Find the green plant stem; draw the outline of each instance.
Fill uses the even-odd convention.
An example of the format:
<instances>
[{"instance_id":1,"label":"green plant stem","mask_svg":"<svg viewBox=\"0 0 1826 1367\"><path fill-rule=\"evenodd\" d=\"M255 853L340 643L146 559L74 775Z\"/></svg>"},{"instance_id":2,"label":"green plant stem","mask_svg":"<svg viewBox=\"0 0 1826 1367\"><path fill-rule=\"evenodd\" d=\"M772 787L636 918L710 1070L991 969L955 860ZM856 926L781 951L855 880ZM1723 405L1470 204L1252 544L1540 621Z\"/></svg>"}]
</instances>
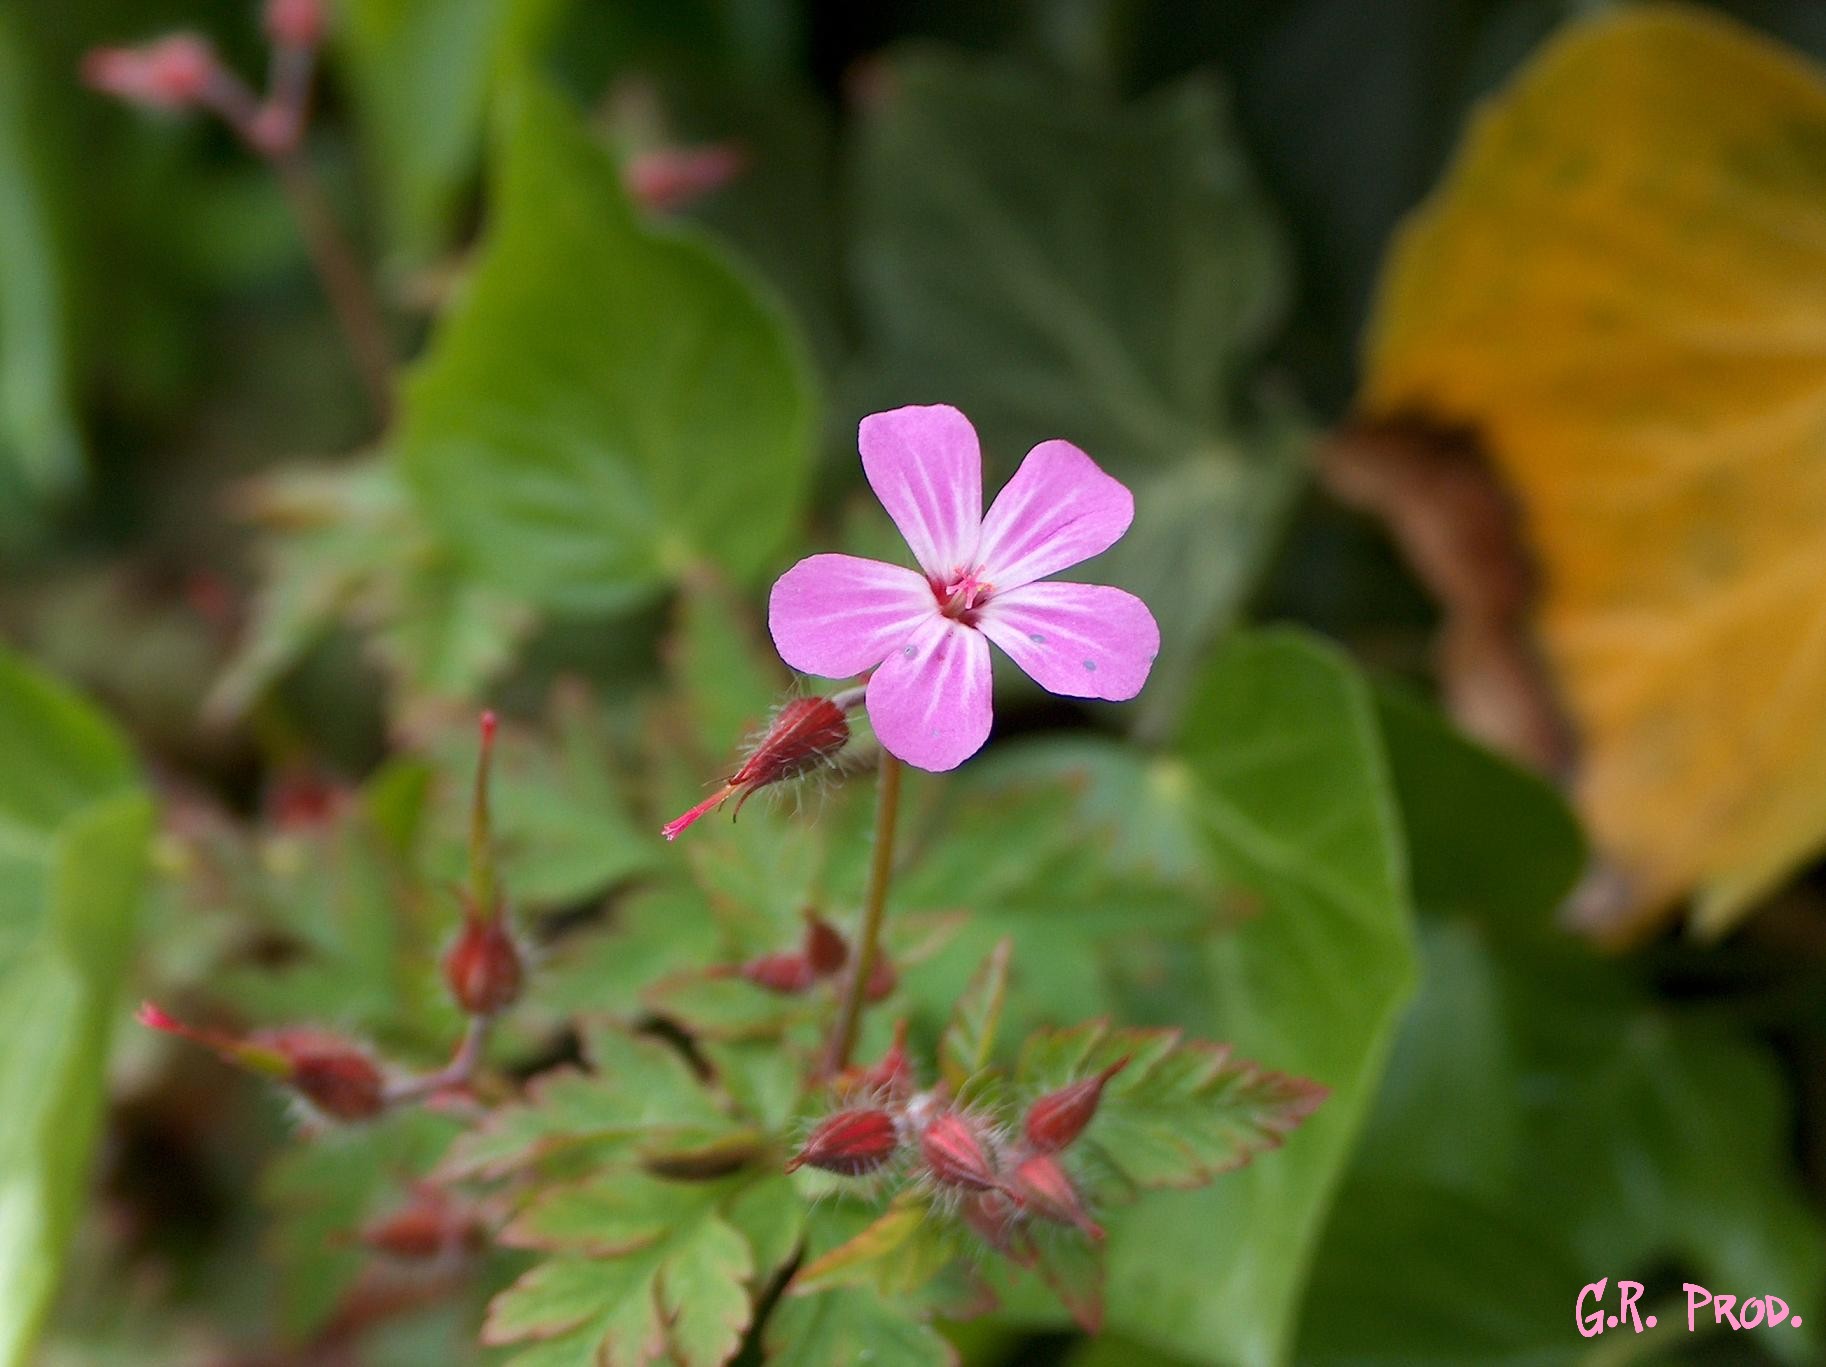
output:
<instances>
[{"instance_id":1,"label":"green plant stem","mask_svg":"<svg viewBox=\"0 0 1826 1367\"><path fill-rule=\"evenodd\" d=\"M902 765L884 748L880 756L879 785L869 880L853 966L828 1045L823 1070L825 1076L835 1075L848 1065L857 1034L868 987L878 961L887 897L892 876Z\"/></svg>"}]
</instances>

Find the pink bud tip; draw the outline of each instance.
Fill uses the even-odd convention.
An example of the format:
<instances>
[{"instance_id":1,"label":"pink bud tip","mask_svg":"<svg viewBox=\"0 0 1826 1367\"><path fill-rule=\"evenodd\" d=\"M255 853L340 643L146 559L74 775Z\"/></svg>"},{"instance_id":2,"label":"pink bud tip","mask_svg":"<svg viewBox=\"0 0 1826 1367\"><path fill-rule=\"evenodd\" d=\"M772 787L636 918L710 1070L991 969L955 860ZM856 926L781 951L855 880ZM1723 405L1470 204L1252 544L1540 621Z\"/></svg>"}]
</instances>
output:
<instances>
[{"instance_id":1,"label":"pink bud tip","mask_svg":"<svg viewBox=\"0 0 1826 1367\"><path fill-rule=\"evenodd\" d=\"M661 828L661 832L667 841L673 841L688 828L704 816L718 808L738 791L732 784L713 794Z\"/></svg>"},{"instance_id":2,"label":"pink bud tip","mask_svg":"<svg viewBox=\"0 0 1826 1367\"><path fill-rule=\"evenodd\" d=\"M85 54L81 64L82 80L93 89L145 107L173 110L191 107L200 102L217 73L216 57L208 41L195 35L179 33L138 48L96 48Z\"/></svg>"},{"instance_id":3,"label":"pink bud tip","mask_svg":"<svg viewBox=\"0 0 1826 1367\"><path fill-rule=\"evenodd\" d=\"M143 1001L136 1012L136 1020L142 1025L155 1030L168 1033L182 1033L184 1029L177 1020L150 1001Z\"/></svg>"},{"instance_id":4,"label":"pink bud tip","mask_svg":"<svg viewBox=\"0 0 1826 1367\"><path fill-rule=\"evenodd\" d=\"M497 714L491 710L485 710L480 714L479 723L481 737L484 743L493 742L498 726Z\"/></svg>"},{"instance_id":5,"label":"pink bud tip","mask_svg":"<svg viewBox=\"0 0 1826 1367\"><path fill-rule=\"evenodd\" d=\"M747 167L747 155L740 146L731 142L690 147L661 148L634 156L624 167L624 182L631 196L650 210L663 211L675 209L722 187L738 177Z\"/></svg>"},{"instance_id":6,"label":"pink bud tip","mask_svg":"<svg viewBox=\"0 0 1826 1367\"><path fill-rule=\"evenodd\" d=\"M839 971L848 959L849 947L844 937L812 908L805 909L806 930L803 942L803 954L817 976L828 976Z\"/></svg>"},{"instance_id":7,"label":"pink bud tip","mask_svg":"<svg viewBox=\"0 0 1826 1367\"><path fill-rule=\"evenodd\" d=\"M314 47L321 40L326 18L324 0L268 0L265 11L265 27L270 38L278 45L296 47Z\"/></svg>"},{"instance_id":8,"label":"pink bud tip","mask_svg":"<svg viewBox=\"0 0 1826 1367\"><path fill-rule=\"evenodd\" d=\"M1075 1141L1096 1114L1106 1083L1127 1066L1129 1059L1125 1056L1093 1076L1043 1096L1034 1102L1026 1115L1025 1130L1029 1143L1042 1154L1061 1151Z\"/></svg>"},{"instance_id":9,"label":"pink bud tip","mask_svg":"<svg viewBox=\"0 0 1826 1367\"><path fill-rule=\"evenodd\" d=\"M738 970L739 976L767 990L786 995L795 995L807 991L814 985L817 975L810 961L804 955L793 953L776 953L760 956L745 963Z\"/></svg>"}]
</instances>

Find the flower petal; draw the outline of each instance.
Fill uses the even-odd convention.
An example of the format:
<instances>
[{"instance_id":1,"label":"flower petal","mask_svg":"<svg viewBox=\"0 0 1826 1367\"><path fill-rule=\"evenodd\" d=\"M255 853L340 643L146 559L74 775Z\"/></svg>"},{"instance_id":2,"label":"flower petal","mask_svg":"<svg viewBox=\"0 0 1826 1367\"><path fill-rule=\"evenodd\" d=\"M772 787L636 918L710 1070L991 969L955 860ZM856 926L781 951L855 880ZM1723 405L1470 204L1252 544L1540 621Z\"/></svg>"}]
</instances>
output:
<instances>
[{"instance_id":1,"label":"flower petal","mask_svg":"<svg viewBox=\"0 0 1826 1367\"><path fill-rule=\"evenodd\" d=\"M982 518L981 455L976 431L958 409L945 405L906 407L865 417L859 427L859 448L868 481L929 577L947 578L971 567Z\"/></svg>"},{"instance_id":2,"label":"flower petal","mask_svg":"<svg viewBox=\"0 0 1826 1367\"><path fill-rule=\"evenodd\" d=\"M888 751L909 764L931 771L951 770L975 753L988 737L992 720L990 651L981 633L955 620L935 614L882 662L867 685L866 705L877 738Z\"/></svg>"},{"instance_id":3,"label":"flower petal","mask_svg":"<svg viewBox=\"0 0 1826 1367\"><path fill-rule=\"evenodd\" d=\"M1134 499L1127 487L1102 471L1088 455L1066 441L1054 440L1034 446L984 517L976 558L986 580L1000 590L1013 589L1065 569L1107 549L1124 534L1133 519Z\"/></svg>"},{"instance_id":4,"label":"flower petal","mask_svg":"<svg viewBox=\"0 0 1826 1367\"><path fill-rule=\"evenodd\" d=\"M799 561L774 584L769 603L769 627L780 656L794 669L829 678L848 678L878 664L908 637L924 618L937 616L937 606L928 582L912 569L844 554L820 554Z\"/></svg>"},{"instance_id":5,"label":"flower petal","mask_svg":"<svg viewBox=\"0 0 1826 1367\"><path fill-rule=\"evenodd\" d=\"M1119 701L1137 696L1147 678L1160 644L1159 628L1147 605L1134 595L1115 587L1046 581L995 595L978 613L976 625L1044 689L1059 695Z\"/></svg>"}]
</instances>

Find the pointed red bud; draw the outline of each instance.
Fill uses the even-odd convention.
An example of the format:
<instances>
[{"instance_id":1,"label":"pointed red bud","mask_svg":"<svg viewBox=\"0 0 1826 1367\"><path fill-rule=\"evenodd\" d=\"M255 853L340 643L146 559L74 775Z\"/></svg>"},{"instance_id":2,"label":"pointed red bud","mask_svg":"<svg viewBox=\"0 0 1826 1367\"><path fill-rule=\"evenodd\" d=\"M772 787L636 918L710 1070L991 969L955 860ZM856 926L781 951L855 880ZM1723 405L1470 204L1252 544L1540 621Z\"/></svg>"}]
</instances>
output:
<instances>
[{"instance_id":1,"label":"pointed red bud","mask_svg":"<svg viewBox=\"0 0 1826 1367\"><path fill-rule=\"evenodd\" d=\"M266 32L274 43L283 46L302 48L315 47L321 40L326 23L325 0L267 0L264 17Z\"/></svg>"},{"instance_id":2,"label":"pointed red bud","mask_svg":"<svg viewBox=\"0 0 1826 1367\"><path fill-rule=\"evenodd\" d=\"M151 109L180 110L201 103L220 71L214 51L206 38L179 32L137 48L96 48L85 54L81 66L82 79L90 88Z\"/></svg>"},{"instance_id":3,"label":"pointed red bud","mask_svg":"<svg viewBox=\"0 0 1826 1367\"><path fill-rule=\"evenodd\" d=\"M1105 1232L1087 1215L1081 1198L1058 1160L1050 1154L1033 1154L1017 1165L1008 1186L1009 1193L1023 1209L1043 1219L1075 1226L1093 1240L1102 1240Z\"/></svg>"},{"instance_id":4,"label":"pointed red bud","mask_svg":"<svg viewBox=\"0 0 1826 1367\"><path fill-rule=\"evenodd\" d=\"M1125 1056L1095 1075L1041 1097L1032 1104L1025 1119L1025 1131L1029 1144L1042 1153L1058 1152L1069 1146L1082 1132L1096 1113L1105 1084L1126 1066L1129 1060Z\"/></svg>"},{"instance_id":5,"label":"pointed red bud","mask_svg":"<svg viewBox=\"0 0 1826 1367\"><path fill-rule=\"evenodd\" d=\"M914 1089L916 1080L906 1046L908 1025L903 1018L896 1023L890 1047L877 1062L857 1075L857 1085L871 1091L897 1098L909 1096Z\"/></svg>"},{"instance_id":6,"label":"pointed red bud","mask_svg":"<svg viewBox=\"0 0 1826 1367\"><path fill-rule=\"evenodd\" d=\"M795 995L807 991L815 984L816 976L809 961L799 953L776 953L760 956L741 965L737 970L739 976L769 991L787 995Z\"/></svg>"},{"instance_id":7,"label":"pointed red bud","mask_svg":"<svg viewBox=\"0 0 1826 1367\"><path fill-rule=\"evenodd\" d=\"M787 1173L808 1165L846 1176L859 1176L879 1168L892 1157L899 1144L899 1135L894 1119L888 1112L878 1109L860 1109L836 1113L816 1126L801 1150L786 1166Z\"/></svg>"},{"instance_id":8,"label":"pointed red bud","mask_svg":"<svg viewBox=\"0 0 1826 1367\"><path fill-rule=\"evenodd\" d=\"M958 1112L946 1112L934 1118L926 1128L921 1139L921 1155L927 1168L939 1182L980 1191L998 1186L998 1177L989 1141L977 1125Z\"/></svg>"},{"instance_id":9,"label":"pointed red bud","mask_svg":"<svg viewBox=\"0 0 1826 1367\"><path fill-rule=\"evenodd\" d=\"M290 1066L289 1085L326 1115L345 1121L369 1119L385 1107L384 1078L378 1066L367 1053L347 1040L318 1030L295 1028L270 1033L255 1040L284 1057Z\"/></svg>"},{"instance_id":10,"label":"pointed red bud","mask_svg":"<svg viewBox=\"0 0 1826 1367\"><path fill-rule=\"evenodd\" d=\"M719 808L732 797L737 797L736 812L756 790L803 775L828 763L849 741L849 728L843 710L826 697L807 697L790 700L778 711L764 735L734 775L726 780L724 787L661 828L666 840L672 840L708 813Z\"/></svg>"},{"instance_id":11,"label":"pointed red bud","mask_svg":"<svg viewBox=\"0 0 1826 1367\"><path fill-rule=\"evenodd\" d=\"M495 1014L510 1005L520 996L524 976L521 954L500 913L485 920L472 911L465 916L463 928L443 960L444 978L454 1000L464 1012L475 1017Z\"/></svg>"},{"instance_id":12,"label":"pointed red bud","mask_svg":"<svg viewBox=\"0 0 1826 1367\"><path fill-rule=\"evenodd\" d=\"M849 957L849 947L844 937L812 908L805 908L806 929L803 944L803 953L814 973L821 977L830 976L842 968Z\"/></svg>"},{"instance_id":13,"label":"pointed red bud","mask_svg":"<svg viewBox=\"0 0 1826 1367\"><path fill-rule=\"evenodd\" d=\"M1020 1214L1019 1208L1011 1197L999 1188L971 1193L960 1205L959 1214L968 1226L998 1252L1010 1253L1012 1248L1011 1235Z\"/></svg>"}]
</instances>

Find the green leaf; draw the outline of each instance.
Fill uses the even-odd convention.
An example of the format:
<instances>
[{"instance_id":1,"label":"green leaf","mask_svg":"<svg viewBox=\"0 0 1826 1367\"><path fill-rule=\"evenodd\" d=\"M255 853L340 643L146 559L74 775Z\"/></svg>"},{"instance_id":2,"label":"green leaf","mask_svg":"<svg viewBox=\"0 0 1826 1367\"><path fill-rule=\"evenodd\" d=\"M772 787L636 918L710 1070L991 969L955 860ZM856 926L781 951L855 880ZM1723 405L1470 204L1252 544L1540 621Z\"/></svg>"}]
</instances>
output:
<instances>
[{"instance_id":1,"label":"green leaf","mask_svg":"<svg viewBox=\"0 0 1826 1367\"><path fill-rule=\"evenodd\" d=\"M862 128L853 173L859 220L853 257L865 334L864 399L872 406L943 400L959 405L982 430L989 467L1005 477L1034 442L1063 436L1137 488L1137 520L1122 544L1083 575L1141 593L1160 621L1165 649L1141 705L1156 730L1177 713L1204 648L1257 578L1300 480L1294 424L1281 415L1264 424L1243 392L1245 375L1277 325L1288 283L1283 253L1215 90L1206 79L1183 81L1131 106L998 62L916 50L893 59L890 93Z\"/></svg>"},{"instance_id":2,"label":"green leaf","mask_svg":"<svg viewBox=\"0 0 1826 1367\"><path fill-rule=\"evenodd\" d=\"M16 14L0 15L0 264L0 445L0 531L10 539L32 535L35 512L71 491L82 477L83 451L71 394L69 318L67 314L68 269L52 166L58 147L47 126L46 78L36 71Z\"/></svg>"},{"instance_id":3,"label":"green leaf","mask_svg":"<svg viewBox=\"0 0 1826 1367\"><path fill-rule=\"evenodd\" d=\"M893 1300L915 1295L950 1265L963 1250L953 1228L935 1214L924 1196L904 1193L882 1214L849 1239L807 1263L793 1278L791 1289L793 1295L813 1294L838 1287L866 1286Z\"/></svg>"},{"instance_id":4,"label":"green leaf","mask_svg":"<svg viewBox=\"0 0 1826 1367\"><path fill-rule=\"evenodd\" d=\"M1010 962L1014 947L1012 939L1003 936L983 962L957 1002L939 1041L939 1067L941 1076L954 1095L961 1095L974 1078L991 1066L1008 982Z\"/></svg>"},{"instance_id":5,"label":"green leaf","mask_svg":"<svg viewBox=\"0 0 1826 1367\"><path fill-rule=\"evenodd\" d=\"M0 1274L8 1291L0 1300L0 1363L24 1363L58 1280L68 1242L82 1208L122 976L130 953L153 816L150 802L135 790L133 769L123 745L98 713L0 649L0 746L7 757L0 769L0 1032L9 1043L0 1067L0 1181L6 1217L0 1221Z\"/></svg>"},{"instance_id":6,"label":"green leaf","mask_svg":"<svg viewBox=\"0 0 1826 1367\"><path fill-rule=\"evenodd\" d=\"M457 1143L444 1170L449 1177L501 1176L580 1151L597 1161L613 1156L694 1148L728 1133L736 1124L714 1105L677 1050L661 1042L598 1023L587 1027L582 1045L591 1073L563 1067L541 1075L528 1086L523 1100L497 1109Z\"/></svg>"},{"instance_id":7,"label":"green leaf","mask_svg":"<svg viewBox=\"0 0 1826 1367\"><path fill-rule=\"evenodd\" d=\"M1187 779L1145 787L1153 802L1133 809L1131 820L1148 831L1180 825L1199 832L1203 856L1222 883L1247 890L1255 910L1205 952L1208 984L1192 1026L1280 1069L1306 1076L1329 1089L1328 1101L1283 1148L1202 1191L1149 1199L1111 1229L1109 1305L1112 1330L1201 1360L1267 1364L1285 1356L1303 1283L1339 1178L1377 1085L1393 1032L1412 986L1413 954L1401 833L1369 689L1337 652L1289 632L1233 638L1200 681L1180 748Z\"/></svg>"},{"instance_id":8,"label":"green leaf","mask_svg":"<svg viewBox=\"0 0 1826 1367\"><path fill-rule=\"evenodd\" d=\"M1094 1148L1112 1170L1138 1188L1198 1186L1245 1165L1265 1150L1278 1147L1324 1100L1324 1089L1302 1079L1272 1072L1235 1057L1227 1045L1184 1040L1176 1030L1111 1029L1106 1023L1096 1023L1034 1035L1024 1044L1015 1079L1024 1092L1036 1097L1094 1076L1125 1060L1127 1064L1106 1083L1097 1112L1080 1143Z\"/></svg>"},{"instance_id":9,"label":"green leaf","mask_svg":"<svg viewBox=\"0 0 1826 1367\"><path fill-rule=\"evenodd\" d=\"M655 590L706 558L745 580L772 561L799 513L813 434L813 405L801 346L778 311L720 255L685 230L649 228L634 216L612 163L557 95L528 79L515 84L504 104L491 229L475 273L407 387L400 446L408 477L434 526L487 584L536 602L579 609L614 608Z\"/></svg>"},{"instance_id":10,"label":"green leaf","mask_svg":"<svg viewBox=\"0 0 1826 1367\"><path fill-rule=\"evenodd\" d=\"M753 1312L746 1285L754 1266L747 1240L716 1213L730 1193L730 1182L666 1183L624 1172L579 1186L549 1189L506 1231L505 1240L518 1246L579 1250L595 1255L584 1262L569 1256L537 1267L492 1302L483 1341L500 1345L530 1339L576 1338L597 1355L586 1360L629 1365L673 1360L685 1367L718 1367L734 1355ZM593 1295L582 1287L585 1281L595 1282Z\"/></svg>"},{"instance_id":11,"label":"green leaf","mask_svg":"<svg viewBox=\"0 0 1826 1367\"><path fill-rule=\"evenodd\" d=\"M782 1298L768 1318L764 1337L766 1360L772 1367L825 1367L837 1363L869 1363L873 1367L956 1367L957 1355L936 1331L908 1314L906 1307L865 1289L855 1288L841 1291Z\"/></svg>"},{"instance_id":12,"label":"green leaf","mask_svg":"<svg viewBox=\"0 0 1826 1367\"><path fill-rule=\"evenodd\" d=\"M447 245L463 195L475 177L487 99L501 73L524 62L546 43L568 0L357 0L339 7L341 50L350 74L354 109L371 153L394 244L408 259L424 259Z\"/></svg>"}]
</instances>

